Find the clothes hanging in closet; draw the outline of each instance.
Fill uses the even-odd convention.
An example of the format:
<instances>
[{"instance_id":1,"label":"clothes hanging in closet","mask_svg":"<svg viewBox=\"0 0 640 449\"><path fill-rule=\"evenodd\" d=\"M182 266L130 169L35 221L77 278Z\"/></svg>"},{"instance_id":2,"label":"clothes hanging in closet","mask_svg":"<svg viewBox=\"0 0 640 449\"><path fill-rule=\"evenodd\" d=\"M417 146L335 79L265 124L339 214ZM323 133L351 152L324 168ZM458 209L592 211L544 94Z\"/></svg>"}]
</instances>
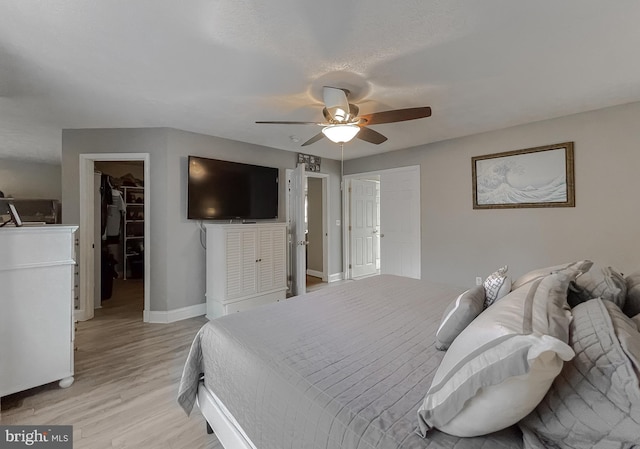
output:
<instances>
[{"instance_id":1,"label":"clothes hanging in closet","mask_svg":"<svg viewBox=\"0 0 640 449\"><path fill-rule=\"evenodd\" d=\"M109 175L103 174L102 173L101 178L100 188L101 200L100 208L101 206L101 234L103 237L106 236L106 232L108 211L108 205L112 203L112 186Z\"/></svg>"},{"instance_id":2,"label":"clothes hanging in closet","mask_svg":"<svg viewBox=\"0 0 640 449\"><path fill-rule=\"evenodd\" d=\"M106 231L104 235L104 239L108 239L110 237L119 237L121 232L123 215L126 211L125 203L122 194L119 190L113 189L111 191L111 204L108 205L107 210L107 218Z\"/></svg>"}]
</instances>

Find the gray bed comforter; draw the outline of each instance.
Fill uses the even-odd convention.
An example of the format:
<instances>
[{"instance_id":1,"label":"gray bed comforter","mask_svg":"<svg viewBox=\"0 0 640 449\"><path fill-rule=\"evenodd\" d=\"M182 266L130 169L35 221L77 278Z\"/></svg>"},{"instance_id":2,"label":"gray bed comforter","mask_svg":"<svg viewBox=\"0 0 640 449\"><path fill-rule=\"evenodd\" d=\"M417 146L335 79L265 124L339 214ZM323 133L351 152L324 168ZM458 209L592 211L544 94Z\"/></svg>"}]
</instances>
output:
<instances>
[{"instance_id":1,"label":"gray bed comforter","mask_svg":"<svg viewBox=\"0 0 640 449\"><path fill-rule=\"evenodd\" d=\"M636 358L640 351L635 325L613 302L597 298L581 304L573 309L574 319L571 325L571 344L576 354L575 358L566 364L543 400L533 412L519 424L525 435L525 448L530 449L629 449L640 448L640 388L638 381L640 370L640 359Z\"/></svg>"},{"instance_id":2,"label":"gray bed comforter","mask_svg":"<svg viewBox=\"0 0 640 449\"><path fill-rule=\"evenodd\" d=\"M343 284L283 302L220 318L207 323L196 336L185 366L178 401L188 414L193 408L199 377L204 373L206 386L220 398L258 449L411 449L415 448L470 449L517 449L523 447L519 429L513 428L484 437L462 439L435 431L425 439L416 434L417 412L443 355L434 346L434 335L445 308L461 291L450 287L412 279L384 275Z\"/></svg>"}]
</instances>

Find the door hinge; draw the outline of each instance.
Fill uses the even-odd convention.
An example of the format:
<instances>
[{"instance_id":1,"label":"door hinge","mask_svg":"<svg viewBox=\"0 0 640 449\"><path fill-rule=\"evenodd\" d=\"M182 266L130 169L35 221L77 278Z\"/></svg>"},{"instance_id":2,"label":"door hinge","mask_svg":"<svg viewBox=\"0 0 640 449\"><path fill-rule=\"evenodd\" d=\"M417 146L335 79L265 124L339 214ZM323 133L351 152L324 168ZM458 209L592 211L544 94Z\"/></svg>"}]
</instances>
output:
<instances>
[{"instance_id":1,"label":"door hinge","mask_svg":"<svg viewBox=\"0 0 640 449\"><path fill-rule=\"evenodd\" d=\"M349 269L352 269L352 264L349 264Z\"/></svg>"},{"instance_id":2,"label":"door hinge","mask_svg":"<svg viewBox=\"0 0 640 449\"><path fill-rule=\"evenodd\" d=\"M353 230L352 229L351 225L349 225L348 228L349 231Z\"/></svg>"}]
</instances>

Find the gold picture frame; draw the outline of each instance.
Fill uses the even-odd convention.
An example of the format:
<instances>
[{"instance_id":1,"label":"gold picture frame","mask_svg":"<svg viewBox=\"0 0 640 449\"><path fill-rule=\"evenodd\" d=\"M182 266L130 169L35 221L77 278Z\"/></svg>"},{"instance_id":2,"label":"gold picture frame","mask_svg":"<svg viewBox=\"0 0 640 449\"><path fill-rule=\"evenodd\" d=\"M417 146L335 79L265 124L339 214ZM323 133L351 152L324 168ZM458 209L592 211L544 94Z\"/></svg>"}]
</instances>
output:
<instances>
[{"instance_id":1,"label":"gold picture frame","mask_svg":"<svg viewBox=\"0 0 640 449\"><path fill-rule=\"evenodd\" d=\"M574 142L566 142L556 144L480 156L472 157L473 209L533 208L548 207L575 207L574 150Z\"/></svg>"}]
</instances>

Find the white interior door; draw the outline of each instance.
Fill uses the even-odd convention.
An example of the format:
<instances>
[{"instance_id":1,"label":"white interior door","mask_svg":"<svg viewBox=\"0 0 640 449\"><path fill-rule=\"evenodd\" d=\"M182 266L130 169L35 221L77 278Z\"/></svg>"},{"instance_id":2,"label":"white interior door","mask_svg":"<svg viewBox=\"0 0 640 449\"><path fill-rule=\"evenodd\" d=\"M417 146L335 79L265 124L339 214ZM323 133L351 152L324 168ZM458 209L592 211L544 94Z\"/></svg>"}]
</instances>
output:
<instances>
[{"instance_id":1,"label":"white interior door","mask_svg":"<svg viewBox=\"0 0 640 449\"><path fill-rule=\"evenodd\" d=\"M392 274L420 279L421 275L420 207L420 189L419 166L405 169L380 172L380 232L381 274Z\"/></svg>"},{"instance_id":2,"label":"white interior door","mask_svg":"<svg viewBox=\"0 0 640 449\"><path fill-rule=\"evenodd\" d=\"M289 223L292 245L291 251L292 269L292 295L298 295L306 293L306 251L305 230L304 226L305 220L305 194L304 190L305 168L305 164L300 164L296 169L292 171L289 183L290 209Z\"/></svg>"},{"instance_id":3,"label":"white interior door","mask_svg":"<svg viewBox=\"0 0 640 449\"><path fill-rule=\"evenodd\" d=\"M101 293L102 289L101 284L101 246L102 242L101 237L101 221L102 217L101 202L102 197L100 192L101 180L101 173L94 173L94 224L93 241L92 246L94 258L93 298L94 308L101 308Z\"/></svg>"},{"instance_id":4,"label":"white interior door","mask_svg":"<svg viewBox=\"0 0 640 449\"><path fill-rule=\"evenodd\" d=\"M380 270L380 183L379 180L376 184L376 228L374 231L374 254L376 266L376 270Z\"/></svg>"},{"instance_id":5,"label":"white interior door","mask_svg":"<svg viewBox=\"0 0 640 449\"><path fill-rule=\"evenodd\" d=\"M352 261L352 276L357 277L375 274L377 272L376 265L376 235L378 227L378 220L376 196L377 182L369 180L352 179L351 181L350 190L351 197L350 202L351 209L350 214L351 247Z\"/></svg>"}]
</instances>

